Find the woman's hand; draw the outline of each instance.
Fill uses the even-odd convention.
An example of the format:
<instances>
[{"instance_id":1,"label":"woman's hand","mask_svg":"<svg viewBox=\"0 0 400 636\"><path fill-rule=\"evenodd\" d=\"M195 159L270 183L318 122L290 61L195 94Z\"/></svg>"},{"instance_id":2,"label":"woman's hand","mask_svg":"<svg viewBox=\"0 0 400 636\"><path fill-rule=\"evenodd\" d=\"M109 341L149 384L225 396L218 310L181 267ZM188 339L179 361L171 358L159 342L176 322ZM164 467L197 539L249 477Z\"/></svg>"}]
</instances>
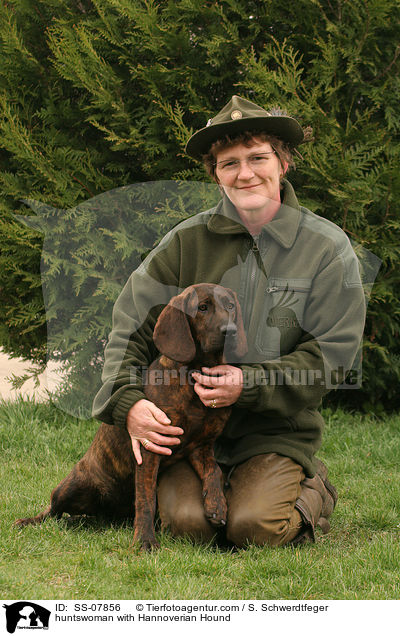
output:
<instances>
[{"instance_id":1,"label":"woman's hand","mask_svg":"<svg viewBox=\"0 0 400 636\"><path fill-rule=\"evenodd\" d=\"M128 413L127 420L127 429L131 438L134 455L139 466L142 462L140 447L141 443L147 450L164 455L170 455L173 451L167 446L180 444L179 438L173 436L180 435L184 432L182 428L171 426L171 422L167 415L152 402L145 399L141 399L131 407Z\"/></svg>"},{"instance_id":2,"label":"woman's hand","mask_svg":"<svg viewBox=\"0 0 400 636\"><path fill-rule=\"evenodd\" d=\"M194 389L198 396L205 406L217 408L230 406L237 401L242 391L243 385L243 373L240 368L226 364L222 364L211 368L202 367L202 373L196 371L192 374L195 381Z\"/></svg>"}]
</instances>

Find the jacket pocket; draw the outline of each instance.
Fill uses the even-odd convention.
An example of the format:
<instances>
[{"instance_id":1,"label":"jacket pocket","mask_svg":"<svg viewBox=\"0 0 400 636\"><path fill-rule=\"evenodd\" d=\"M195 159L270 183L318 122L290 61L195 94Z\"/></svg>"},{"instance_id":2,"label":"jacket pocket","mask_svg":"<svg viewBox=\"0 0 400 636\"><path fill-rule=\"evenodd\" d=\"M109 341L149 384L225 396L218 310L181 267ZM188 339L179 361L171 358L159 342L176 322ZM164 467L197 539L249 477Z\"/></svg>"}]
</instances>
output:
<instances>
[{"instance_id":1,"label":"jacket pocket","mask_svg":"<svg viewBox=\"0 0 400 636\"><path fill-rule=\"evenodd\" d=\"M302 333L303 318L313 280L302 278L276 278L271 277L265 290L265 294L262 313L256 337L256 349L268 360L277 358L293 350L300 338Z\"/></svg>"}]
</instances>

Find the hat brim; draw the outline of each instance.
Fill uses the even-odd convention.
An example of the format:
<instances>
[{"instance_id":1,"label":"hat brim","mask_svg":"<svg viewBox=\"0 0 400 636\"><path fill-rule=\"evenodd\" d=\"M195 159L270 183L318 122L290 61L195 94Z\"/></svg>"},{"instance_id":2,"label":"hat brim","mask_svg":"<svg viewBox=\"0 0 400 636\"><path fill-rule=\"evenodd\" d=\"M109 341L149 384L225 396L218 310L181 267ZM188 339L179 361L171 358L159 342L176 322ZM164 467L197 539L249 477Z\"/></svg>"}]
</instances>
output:
<instances>
[{"instance_id":1,"label":"hat brim","mask_svg":"<svg viewBox=\"0 0 400 636\"><path fill-rule=\"evenodd\" d=\"M196 159L201 159L203 155L207 154L212 144L219 139L223 139L226 135L233 136L248 131L266 132L281 139L292 147L299 145L304 139L304 134L300 125L295 119L285 116L263 116L259 117L247 117L217 124L212 124L201 129L192 135L186 145L185 152L190 156Z\"/></svg>"}]
</instances>

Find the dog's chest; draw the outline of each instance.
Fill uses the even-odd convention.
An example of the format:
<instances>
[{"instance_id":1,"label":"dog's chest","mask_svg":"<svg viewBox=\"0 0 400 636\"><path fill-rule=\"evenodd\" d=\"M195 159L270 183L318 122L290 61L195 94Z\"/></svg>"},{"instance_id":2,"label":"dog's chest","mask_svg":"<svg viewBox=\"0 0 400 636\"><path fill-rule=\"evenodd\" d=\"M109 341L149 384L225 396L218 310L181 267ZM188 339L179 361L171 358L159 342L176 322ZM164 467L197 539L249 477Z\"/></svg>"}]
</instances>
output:
<instances>
[{"instance_id":1,"label":"dog's chest","mask_svg":"<svg viewBox=\"0 0 400 636\"><path fill-rule=\"evenodd\" d=\"M188 367L166 367L157 360L149 368L145 389L146 397L168 415L172 425L183 428L184 434L180 436L181 444L173 449L173 455L185 454L185 449L206 443L207 441L216 439L221 433L232 409L224 408L211 409L203 404L194 389L195 382Z\"/></svg>"},{"instance_id":2,"label":"dog's chest","mask_svg":"<svg viewBox=\"0 0 400 636\"><path fill-rule=\"evenodd\" d=\"M197 396L194 391L194 381L190 379L188 371L184 368L166 368L162 366L156 360L149 368L146 379L144 390L146 397L155 403L160 408L178 408L183 411Z\"/></svg>"}]
</instances>

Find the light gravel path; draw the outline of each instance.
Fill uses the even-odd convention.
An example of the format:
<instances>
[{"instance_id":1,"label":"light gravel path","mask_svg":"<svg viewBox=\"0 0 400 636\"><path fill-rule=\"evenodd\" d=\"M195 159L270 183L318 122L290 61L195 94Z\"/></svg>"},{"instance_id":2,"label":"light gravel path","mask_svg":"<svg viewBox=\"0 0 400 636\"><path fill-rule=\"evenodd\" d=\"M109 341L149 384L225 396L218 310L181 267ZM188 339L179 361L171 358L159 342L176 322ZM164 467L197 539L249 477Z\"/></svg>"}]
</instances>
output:
<instances>
[{"instance_id":1,"label":"light gravel path","mask_svg":"<svg viewBox=\"0 0 400 636\"><path fill-rule=\"evenodd\" d=\"M55 364L50 363L47 369L40 377L40 386L35 388L33 379L28 381L18 390L13 390L11 383L6 379L13 374L22 375L29 369L30 364L18 358L10 359L0 348L0 399L7 399L15 400L18 396L29 397L35 397L36 400L41 401L47 400L46 389L52 390L57 387L59 380L59 375Z\"/></svg>"}]
</instances>

